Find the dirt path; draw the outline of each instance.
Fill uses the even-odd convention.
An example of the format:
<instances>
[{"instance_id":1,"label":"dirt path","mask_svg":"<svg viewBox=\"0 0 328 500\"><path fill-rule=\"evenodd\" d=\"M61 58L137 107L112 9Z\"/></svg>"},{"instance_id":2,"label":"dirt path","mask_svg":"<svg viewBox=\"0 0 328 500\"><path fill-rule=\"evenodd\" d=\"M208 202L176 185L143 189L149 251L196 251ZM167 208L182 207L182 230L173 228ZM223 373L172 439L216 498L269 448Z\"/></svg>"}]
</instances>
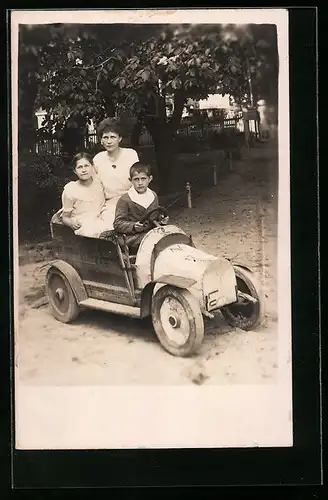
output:
<instances>
[{"instance_id":1,"label":"dirt path","mask_svg":"<svg viewBox=\"0 0 328 500\"><path fill-rule=\"evenodd\" d=\"M194 208L172 215L171 220L192 235L197 247L247 264L254 270L263 286L266 302L266 316L263 326L257 331L249 332L233 329L226 324L219 313L213 321L206 321L206 337L198 356L187 359L174 357L165 352L157 340L149 322L86 310L74 324L62 324L53 319L47 307L32 308L30 303L41 296L45 270L43 263L22 265L20 269L19 306L20 323L16 363L19 368L19 378L23 383L40 385L164 384L224 384L228 383L245 384L274 383L277 370L276 291L277 181L277 167L275 159L258 159L235 162L233 170L227 177L197 200Z\"/></svg>"}]
</instances>

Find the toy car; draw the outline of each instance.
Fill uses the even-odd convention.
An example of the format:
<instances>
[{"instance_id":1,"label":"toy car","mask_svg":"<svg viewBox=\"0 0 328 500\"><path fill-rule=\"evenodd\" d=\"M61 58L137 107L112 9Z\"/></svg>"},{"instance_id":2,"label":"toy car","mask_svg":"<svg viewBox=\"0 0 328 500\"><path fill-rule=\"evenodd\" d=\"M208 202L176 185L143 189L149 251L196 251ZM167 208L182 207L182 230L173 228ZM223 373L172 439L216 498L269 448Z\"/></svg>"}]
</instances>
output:
<instances>
[{"instance_id":1,"label":"toy car","mask_svg":"<svg viewBox=\"0 0 328 500\"><path fill-rule=\"evenodd\" d=\"M256 328L262 320L263 306L259 288L251 271L247 267L231 263L228 259L211 255L195 248L191 237L175 225L159 225L159 219L167 214L162 206L145 215L144 220L151 221L153 227L143 238L135 254L127 247L125 238L112 231L104 238L92 238L75 235L72 229L62 224L58 211L52 218L50 227L56 258L50 265L46 278L46 291L53 315L61 322L69 322L75 319L82 308L92 308L142 318L151 316L154 329L161 344L171 355L188 356L200 349L204 336L204 316L212 318L219 309L229 325L247 330Z\"/></svg>"}]
</instances>

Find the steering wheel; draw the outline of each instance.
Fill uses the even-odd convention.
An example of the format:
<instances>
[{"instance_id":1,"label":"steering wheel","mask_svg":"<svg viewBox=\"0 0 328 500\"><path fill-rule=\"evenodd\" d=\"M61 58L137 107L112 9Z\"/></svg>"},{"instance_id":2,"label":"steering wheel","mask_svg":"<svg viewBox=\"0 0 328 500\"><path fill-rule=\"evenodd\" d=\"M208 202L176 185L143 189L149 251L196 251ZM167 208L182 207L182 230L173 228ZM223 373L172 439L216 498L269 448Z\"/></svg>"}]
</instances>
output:
<instances>
[{"instance_id":1,"label":"steering wheel","mask_svg":"<svg viewBox=\"0 0 328 500\"><path fill-rule=\"evenodd\" d=\"M166 217L167 215L167 211L164 207L160 206L157 207L152 209L148 211L141 217L140 222L143 223L147 221L149 221L154 223L155 221L159 221L160 216Z\"/></svg>"}]
</instances>

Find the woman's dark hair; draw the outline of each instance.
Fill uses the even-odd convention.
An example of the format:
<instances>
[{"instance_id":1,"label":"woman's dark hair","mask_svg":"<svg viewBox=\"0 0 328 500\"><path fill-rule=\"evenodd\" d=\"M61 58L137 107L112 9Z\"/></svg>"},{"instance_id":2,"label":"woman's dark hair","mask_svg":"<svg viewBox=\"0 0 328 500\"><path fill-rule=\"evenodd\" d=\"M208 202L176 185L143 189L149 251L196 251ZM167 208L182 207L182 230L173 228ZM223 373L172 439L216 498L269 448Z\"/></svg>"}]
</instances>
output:
<instances>
[{"instance_id":1,"label":"woman's dark hair","mask_svg":"<svg viewBox=\"0 0 328 500\"><path fill-rule=\"evenodd\" d=\"M152 174L151 167L149 164L145 164L140 162L135 162L130 168L129 174L131 179L134 174L137 173L145 173L149 178Z\"/></svg>"},{"instance_id":2,"label":"woman's dark hair","mask_svg":"<svg viewBox=\"0 0 328 500\"><path fill-rule=\"evenodd\" d=\"M103 120L102 120L98 126L97 129L97 133L100 138L101 138L104 133L113 132L117 134L121 137L123 137L124 133L123 127L122 125L117 119L113 118L107 118Z\"/></svg>"},{"instance_id":3,"label":"woman's dark hair","mask_svg":"<svg viewBox=\"0 0 328 500\"><path fill-rule=\"evenodd\" d=\"M75 170L77 162L84 158L92 164L93 164L93 156L86 152L81 152L79 153L78 153L73 157L72 162L73 170Z\"/></svg>"}]
</instances>

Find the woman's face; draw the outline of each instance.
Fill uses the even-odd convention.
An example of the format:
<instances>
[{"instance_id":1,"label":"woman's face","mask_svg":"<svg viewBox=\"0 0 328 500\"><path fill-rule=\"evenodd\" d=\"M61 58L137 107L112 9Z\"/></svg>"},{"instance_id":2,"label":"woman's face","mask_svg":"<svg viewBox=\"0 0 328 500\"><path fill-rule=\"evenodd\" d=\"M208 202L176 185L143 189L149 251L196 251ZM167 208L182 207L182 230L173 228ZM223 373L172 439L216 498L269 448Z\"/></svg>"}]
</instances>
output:
<instances>
[{"instance_id":1,"label":"woman's face","mask_svg":"<svg viewBox=\"0 0 328 500\"><path fill-rule=\"evenodd\" d=\"M107 152L112 153L116 151L117 150L122 139L123 138L116 133L114 132L104 132L101 139L101 143L104 148L105 148Z\"/></svg>"}]
</instances>

